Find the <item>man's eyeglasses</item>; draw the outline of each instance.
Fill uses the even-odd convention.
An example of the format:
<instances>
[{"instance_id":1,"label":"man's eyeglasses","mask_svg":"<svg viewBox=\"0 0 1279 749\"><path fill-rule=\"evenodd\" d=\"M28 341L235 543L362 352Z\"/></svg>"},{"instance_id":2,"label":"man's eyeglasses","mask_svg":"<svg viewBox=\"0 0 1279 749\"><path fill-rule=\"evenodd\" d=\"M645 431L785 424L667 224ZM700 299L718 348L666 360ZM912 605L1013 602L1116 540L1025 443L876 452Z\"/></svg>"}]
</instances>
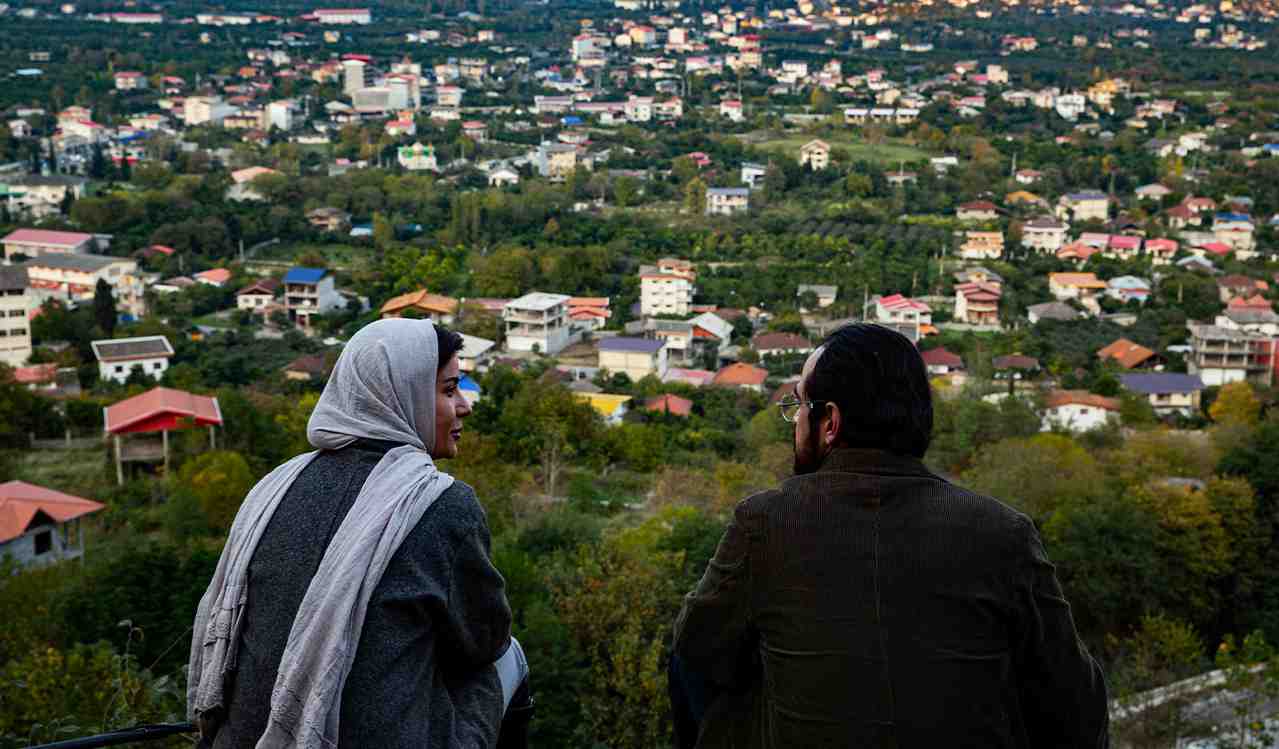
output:
<instances>
[{"instance_id":1,"label":"man's eyeglasses","mask_svg":"<svg viewBox=\"0 0 1279 749\"><path fill-rule=\"evenodd\" d=\"M812 400L804 401L793 395L785 397L777 403L782 417L787 422L794 423L797 419L800 408L806 405L810 407L820 403L825 403L825 400Z\"/></svg>"}]
</instances>

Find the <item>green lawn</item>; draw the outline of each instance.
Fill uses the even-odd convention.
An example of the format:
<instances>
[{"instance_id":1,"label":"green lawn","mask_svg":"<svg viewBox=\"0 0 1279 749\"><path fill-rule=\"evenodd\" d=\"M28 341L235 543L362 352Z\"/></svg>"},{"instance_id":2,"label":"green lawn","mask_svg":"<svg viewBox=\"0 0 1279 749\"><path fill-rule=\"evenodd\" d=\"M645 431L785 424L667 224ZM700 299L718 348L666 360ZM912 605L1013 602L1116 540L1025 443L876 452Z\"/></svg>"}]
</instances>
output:
<instances>
[{"instance_id":1,"label":"green lawn","mask_svg":"<svg viewBox=\"0 0 1279 749\"><path fill-rule=\"evenodd\" d=\"M315 253L322 255L328 262L330 266L353 270L366 269L374 262L374 249L370 247L339 244L284 243L262 248L255 253L255 259L296 262L305 255Z\"/></svg>"},{"instance_id":2,"label":"green lawn","mask_svg":"<svg viewBox=\"0 0 1279 749\"><path fill-rule=\"evenodd\" d=\"M876 144L871 144L853 132L834 134L815 135L807 133L765 133L755 132L736 137L765 150L774 151L793 158L798 158L799 149L810 140L821 138L834 148L847 150L852 161L870 161L888 165L895 165L903 161L908 163L928 158L929 154L901 140L888 139Z\"/></svg>"},{"instance_id":3,"label":"green lawn","mask_svg":"<svg viewBox=\"0 0 1279 749\"><path fill-rule=\"evenodd\" d=\"M9 478L92 499L99 493L112 485L113 479L105 448L67 450L59 449L17 451L13 453L12 473Z\"/></svg>"}]
</instances>

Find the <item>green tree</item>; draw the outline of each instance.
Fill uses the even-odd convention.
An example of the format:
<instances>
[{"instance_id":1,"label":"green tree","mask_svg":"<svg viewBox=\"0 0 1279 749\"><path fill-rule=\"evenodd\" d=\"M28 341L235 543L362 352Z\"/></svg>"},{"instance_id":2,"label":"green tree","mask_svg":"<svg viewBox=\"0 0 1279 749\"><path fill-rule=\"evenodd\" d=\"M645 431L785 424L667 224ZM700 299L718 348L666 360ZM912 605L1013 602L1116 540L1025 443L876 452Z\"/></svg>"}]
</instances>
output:
<instances>
[{"instance_id":1,"label":"green tree","mask_svg":"<svg viewBox=\"0 0 1279 749\"><path fill-rule=\"evenodd\" d=\"M1219 394L1209 409L1209 413L1214 422L1223 426L1233 426L1250 428L1256 425L1259 417L1261 404L1250 384L1242 381L1227 384L1221 387Z\"/></svg>"},{"instance_id":2,"label":"green tree","mask_svg":"<svg viewBox=\"0 0 1279 749\"><path fill-rule=\"evenodd\" d=\"M704 212L706 204L707 187L705 182L698 177L695 177L687 183L684 189L684 207L686 212L696 215Z\"/></svg>"},{"instance_id":3,"label":"green tree","mask_svg":"<svg viewBox=\"0 0 1279 749\"><path fill-rule=\"evenodd\" d=\"M1033 437L1000 441L978 452L971 467L964 474L964 480L973 490L1005 501L1022 510L1040 522L1044 522L1063 506L1096 501L1106 490L1103 476L1097 461L1067 435L1041 434Z\"/></svg>"},{"instance_id":4,"label":"green tree","mask_svg":"<svg viewBox=\"0 0 1279 749\"><path fill-rule=\"evenodd\" d=\"M229 529L242 502L256 482L248 463L239 453L225 450L204 453L184 463L178 473L177 480L180 487L193 494L209 526L217 532L225 532Z\"/></svg>"},{"instance_id":5,"label":"green tree","mask_svg":"<svg viewBox=\"0 0 1279 749\"><path fill-rule=\"evenodd\" d=\"M97 324L109 338L115 331L117 317L115 301L111 286L105 280L100 278L96 283L93 302L94 318Z\"/></svg>"},{"instance_id":6,"label":"green tree","mask_svg":"<svg viewBox=\"0 0 1279 749\"><path fill-rule=\"evenodd\" d=\"M1192 626L1161 614L1143 616L1137 629L1128 637L1115 643L1118 655L1110 671L1111 689L1127 714L1115 721L1115 731L1124 743L1140 749L1174 746L1193 724L1187 713L1187 708L1194 698L1190 690L1166 695L1160 704L1152 704L1148 694L1150 690L1170 686L1196 674L1204 655L1203 645L1198 634Z\"/></svg>"}]
</instances>

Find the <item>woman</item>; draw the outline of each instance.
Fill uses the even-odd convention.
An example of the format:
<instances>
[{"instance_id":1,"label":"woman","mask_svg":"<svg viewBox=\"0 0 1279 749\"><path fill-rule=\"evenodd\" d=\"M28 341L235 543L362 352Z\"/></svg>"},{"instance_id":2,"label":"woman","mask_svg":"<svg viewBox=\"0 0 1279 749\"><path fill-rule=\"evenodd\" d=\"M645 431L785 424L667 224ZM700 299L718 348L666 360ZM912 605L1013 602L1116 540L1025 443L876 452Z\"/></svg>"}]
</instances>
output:
<instances>
[{"instance_id":1,"label":"woman","mask_svg":"<svg viewBox=\"0 0 1279 749\"><path fill-rule=\"evenodd\" d=\"M460 336L424 321L396 319L370 323L349 340L308 423L308 441L318 449L279 466L251 491L237 515L214 576L197 612L189 670L188 711L201 730L202 745L219 749L246 747L493 747L503 714L528 671L521 651L510 635L511 616L502 578L489 560L489 530L472 488L437 469L433 460L456 456L464 418L472 411L458 388Z\"/></svg>"}]
</instances>

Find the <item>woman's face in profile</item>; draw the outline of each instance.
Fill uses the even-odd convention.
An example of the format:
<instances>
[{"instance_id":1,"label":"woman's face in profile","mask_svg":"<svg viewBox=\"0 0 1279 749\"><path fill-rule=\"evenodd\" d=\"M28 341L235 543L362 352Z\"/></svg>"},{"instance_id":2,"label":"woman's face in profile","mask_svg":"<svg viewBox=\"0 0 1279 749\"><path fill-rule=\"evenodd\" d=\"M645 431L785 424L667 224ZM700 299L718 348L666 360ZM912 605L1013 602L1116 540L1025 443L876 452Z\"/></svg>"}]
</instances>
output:
<instances>
[{"instance_id":1,"label":"woman's face in profile","mask_svg":"<svg viewBox=\"0 0 1279 749\"><path fill-rule=\"evenodd\" d=\"M447 364L438 371L435 400L435 427L434 448L431 453L432 458L443 459L456 457L462 430L462 420L471 413L471 407L459 388L460 374L457 357L453 356Z\"/></svg>"}]
</instances>

